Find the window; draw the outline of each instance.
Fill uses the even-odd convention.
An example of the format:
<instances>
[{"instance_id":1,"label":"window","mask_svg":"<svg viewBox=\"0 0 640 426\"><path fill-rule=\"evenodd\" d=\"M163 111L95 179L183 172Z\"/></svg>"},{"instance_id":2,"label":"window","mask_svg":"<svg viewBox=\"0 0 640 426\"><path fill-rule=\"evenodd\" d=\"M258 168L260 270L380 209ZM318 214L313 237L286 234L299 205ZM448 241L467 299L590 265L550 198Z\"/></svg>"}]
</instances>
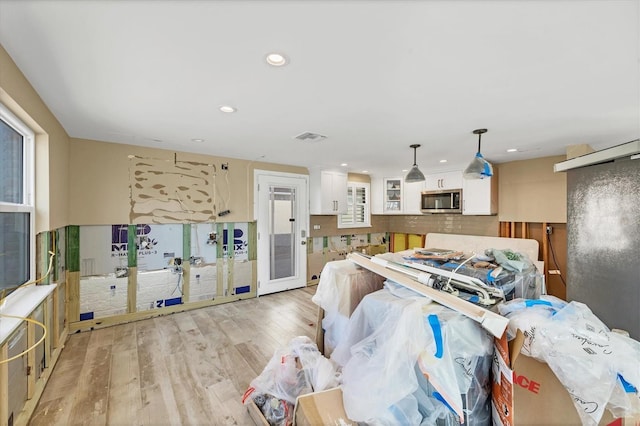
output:
<instances>
[{"instance_id":1,"label":"window","mask_svg":"<svg viewBox=\"0 0 640 426\"><path fill-rule=\"evenodd\" d=\"M348 182L347 205L347 213L338 216L338 228L346 228L369 227L370 226L370 204L369 200L370 196L370 183L352 182Z\"/></svg>"},{"instance_id":2,"label":"window","mask_svg":"<svg viewBox=\"0 0 640 426\"><path fill-rule=\"evenodd\" d=\"M33 132L10 112L7 108L0 104L0 236L0 290L10 289L33 279L35 269L34 254L35 241L34 230L34 217L33 186L34 182L33 153L34 136Z\"/></svg>"}]
</instances>

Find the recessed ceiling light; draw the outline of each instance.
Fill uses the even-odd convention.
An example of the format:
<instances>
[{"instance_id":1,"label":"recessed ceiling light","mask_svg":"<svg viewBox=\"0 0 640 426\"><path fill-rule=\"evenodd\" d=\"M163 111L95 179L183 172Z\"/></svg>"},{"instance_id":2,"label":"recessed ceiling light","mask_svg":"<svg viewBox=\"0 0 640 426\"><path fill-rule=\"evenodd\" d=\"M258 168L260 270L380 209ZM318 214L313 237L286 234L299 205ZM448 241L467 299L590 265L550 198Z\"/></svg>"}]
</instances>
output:
<instances>
[{"instance_id":1,"label":"recessed ceiling light","mask_svg":"<svg viewBox=\"0 0 640 426\"><path fill-rule=\"evenodd\" d=\"M193 142L204 142L204 139L198 138L194 138L190 140Z\"/></svg>"},{"instance_id":2,"label":"recessed ceiling light","mask_svg":"<svg viewBox=\"0 0 640 426\"><path fill-rule=\"evenodd\" d=\"M518 152L518 149L514 148L510 148L512 149L507 149L507 152L511 153L514 152Z\"/></svg>"},{"instance_id":3,"label":"recessed ceiling light","mask_svg":"<svg viewBox=\"0 0 640 426\"><path fill-rule=\"evenodd\" d=\"M362 173L369 173L368 170L362 170Z\"/></svg>"},{"instance_id":4,"label":"recessed ceiling light","mask_svg":"<svg viewBox=\"0 0 640 426\"><path fill-rule=\"evenodd\" d=\"M404 173L408 172L408 169L402 169L402 173Z\"/></svg>"},{"instance_id":5,"label":"recessed ceiling light","mask_svg":"<svg viewBox=\"0 0 640 426\"><path fill-rule=\"evenodd\" d=\"M445 159L443 159L438 162L442 163L446 163L448 161Z\"/></svg>"},{"instance_id":6,"label":"recessed ceiling light","mask_svg":"<svg viewBox=\"0 0 640 426\"><path fill-rule=\"evenodd\" d=\"M221 111L225 113L231 113L236 112L236 108L227 105L223 105L219 107L220 111Z\"/></svg>"},{"instance_id":7,"label":"recessed ceiling light","mask_svg":"<svg viewBox=\"0 0 640 426\"><path fill-rule=\"evenodd\" d=\"M344 167L348 166L348 164L346 163L341 163L341 166Z\"/></svg>"},{"instance_id":8,"label":"recessed ceiling light","mask_svg":"<svg viewBox=\"0 0 640 426\"><path fill-rule=\"evenodd\" d=\"M287 61L287 59L283 54L277 53L271 53L266 56L266 62L270 65L276 67L280 67L286 65Z\"/></svg>"}]
</instances>

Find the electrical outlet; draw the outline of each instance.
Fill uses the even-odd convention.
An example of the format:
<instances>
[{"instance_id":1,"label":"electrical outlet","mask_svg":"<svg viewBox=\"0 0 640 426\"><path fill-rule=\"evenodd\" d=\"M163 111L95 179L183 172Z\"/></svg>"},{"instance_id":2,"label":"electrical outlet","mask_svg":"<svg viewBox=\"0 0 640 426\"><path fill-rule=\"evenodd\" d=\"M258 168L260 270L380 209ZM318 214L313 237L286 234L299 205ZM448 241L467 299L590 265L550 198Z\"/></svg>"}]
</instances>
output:
<instances>
[{"instance_id":1,"label":"electrical outlet","mask_svg":"<svg viewBox=\"0 0 640 426\"><path fill-rule=\"evenodd\" d=\"M552 234L553 229L552 226L546 226L546 234L548 235Z\"/></svg>"},{"instance_id":2,"label":"electrical outlet","mask_svg":"<svg viewBox=\"0 0 640 426\"><path fill-rule=\"evenodd\" d=\"M229 167L228 163L222 163L221 165L221 169L224 170L228 170L229 168Z\"/></svg>"}]
</instances>

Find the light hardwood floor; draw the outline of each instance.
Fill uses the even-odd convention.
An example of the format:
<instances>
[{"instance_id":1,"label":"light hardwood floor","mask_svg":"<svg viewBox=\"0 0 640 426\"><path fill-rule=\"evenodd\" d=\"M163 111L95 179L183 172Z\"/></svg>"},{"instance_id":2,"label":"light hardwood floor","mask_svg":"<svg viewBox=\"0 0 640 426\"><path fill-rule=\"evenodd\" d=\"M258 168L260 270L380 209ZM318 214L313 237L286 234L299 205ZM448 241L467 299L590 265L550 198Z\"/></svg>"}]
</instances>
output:
<instances>
[{"instance_id":1,"label":"light hardwood floor","mask_svg":"<svg viewBox=\"0 0 640 426\"><path fill-rule=\"evenodd\" d=\"M136 322L77 334L70 336L31 420L31 425L249 425L253 424L240 399L250 383L262 370L277 348L286 346L291 338L302 334L315 339L317 307L311 300L315 287L299 289Z\"/></svg>"}]
</instances>

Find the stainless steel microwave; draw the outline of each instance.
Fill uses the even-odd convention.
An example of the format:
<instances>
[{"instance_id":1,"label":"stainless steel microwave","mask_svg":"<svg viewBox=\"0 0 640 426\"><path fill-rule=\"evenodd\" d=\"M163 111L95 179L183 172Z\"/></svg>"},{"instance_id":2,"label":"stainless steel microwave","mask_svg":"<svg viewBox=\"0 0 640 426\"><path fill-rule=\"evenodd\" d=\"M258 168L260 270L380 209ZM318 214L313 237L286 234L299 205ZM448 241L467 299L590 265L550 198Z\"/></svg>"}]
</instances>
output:
<instances>
[{"instance_id":1,"label":"stainless steel microwave","mask_svg":"<svg viewBox=\"0 0 640 426\"><path fill-rule=\"evenodd\" d=\"M441 190L425 191L421 192L421 209L422 213L462 213L462 189L451 189L447 190Z\"/></svg>"}]
</instances>

